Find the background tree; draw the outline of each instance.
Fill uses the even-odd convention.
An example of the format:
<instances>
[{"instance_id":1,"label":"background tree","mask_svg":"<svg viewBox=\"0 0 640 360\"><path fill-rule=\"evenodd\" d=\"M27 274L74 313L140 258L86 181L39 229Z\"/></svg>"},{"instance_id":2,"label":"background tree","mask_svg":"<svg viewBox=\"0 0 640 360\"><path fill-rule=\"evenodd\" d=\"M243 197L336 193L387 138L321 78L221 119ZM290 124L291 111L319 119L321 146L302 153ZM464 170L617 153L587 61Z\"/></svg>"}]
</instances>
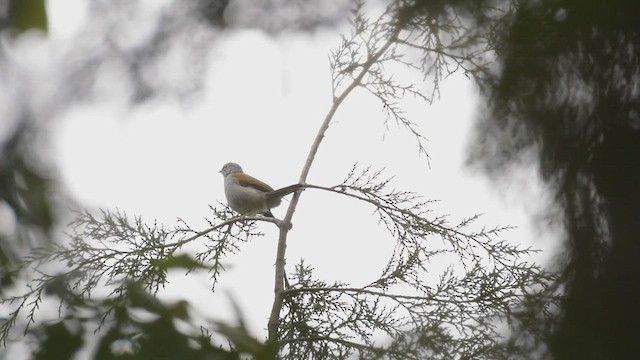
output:
<instances>
[{"instance_id":1,"label":"background tree","mask_svg":"<svg viewBox=\"0 0 640 360\"><path fill-rule=\"evenodd\" d=\"M518 1L513 13L496 34L499 68L485 94L489 105L478 126L476 145L472 150L471 161L484 167L495 179L508 174L505 165L519 162L521 154L533 150L539 156L541 173L554 190L560 213L550 210L546 217L549 222L561 221L566 231L564 256L558 256L557 267L563 273L557 286L566 292L558 322L554 325L550 351L556 359L614 359L633 358L640 350L640 333L636 327L640 320L638 278L640 274L640 231L638 226L640 218L640 121L638 117L640 69L640 29L634 15L640 11L639 3L632 1L587 1L553 0L549 1Z\"/></svg>"},{"instance_id":2,"label":"background tree","mask_svg":"<svg viewBox=\"0 0 640 360\"><path fill-rule=\"evenodd\" d=\"M13 116L8 114L2 119L5 124L4 133L0 133L0 214L11 228L12 224L17 229L11 235L0 231L0 296L4 287L9 286L14 280L10 275L10 266L18 255L28 250L29 245L43 242L50 232L54 222L54 216L49 195L52 185L49 179L48 170L33 160L33 154L27 151L29 139L36 132L31 122L32 115L27 108L17 108ZM47 31L47 19L44 1L7 1L0 2L0 34L5 33L18 34L32 30ZM0 80L5 80L7 74L0 72ZM0 61L4 60L4 53L0 49Z\"/></svg>"},{"instance_id":3,"label":"background tree","mask_svg":"<svg viewBox=\"0 0 640 360\"><path fill-rule=\"evenodd\" d=\"M26 313L29 323L40 302L48 295L61 300L61 320L40 327L29 334L43 345L36 353L37 357L68 356L82 347L82 335L93 325L101 329L96 358L152 357L161 349L164 356L203 358L236 358L242 353L268 358L277 353L284 358L343 358L355 354L362 358L501 358L524 357L539 344L529 341L503 341L499 325L510 325L529 330L521 315L525 309L546 312L548 298L544 290L551 276L525 260L530 251L497 239L503 228L473 230L474 217L451 226L444 217L430 214L429 202L410 192L393 190L389 179L369 168L354 167L342 183L329 186L306 184L307 175L335 113L352 92L364 90L380 100L389 117L415 137L420 152L426 152L421 134L403 111L401 99L409 94L429 102L439 94L440 80L459 70L474 78L485 71L484 56L486 43L475 27L463 22L464 13L438 3L400 1L377 12L357 1L351 16L353 29L331 55L333 100L298 180L311 190L332 192L371 205L397 245L379 274L365 284L349 285L338 280L329 282L313 277L313 267L301 261L292 269L285 266L287 236L302 193L295 194L283 220L235 217L226 207L212 208L211 227L199 232L182 223L172 230L115 212L80 213L74 222L69 245L54 245L34 251L23 263L41 270L28 292L3 299L14 308L2 326L6 337L20 314ZM189 318L182 303L165 305L148 296L166 284L168 269L181 268L197 271L210 270L214 286L223 269L222 262L230 252L240 251L243 243L260 234L256 223L266 221L279 227L278 255L276 260L275 291L266 344L251 339L241 324L237 327L212 323L203 325L212 329L177 331L173 321ZM402 65L417 70L433 84L426 94L414 84L399 84L387 69ZM438 270L426 266L431 261L449 256L455 259L450 267L442 268L433 284L424 279ZM209 334L222 334L232 345L219 351ZM142 308L155 315L155 321L142 321L132 314ZM97 286L112 291L107 299L91 296ZM51 272L47 267L59 260L68 267L61 272ZM200 249L194 253L184 250L185 245L198 243ZM53 351L54 345L60 342L69 346ZM81 324L80 329L68 330L73 322ZM171 334L169 343L163 334Z\"/></svg>"}]
</instances>

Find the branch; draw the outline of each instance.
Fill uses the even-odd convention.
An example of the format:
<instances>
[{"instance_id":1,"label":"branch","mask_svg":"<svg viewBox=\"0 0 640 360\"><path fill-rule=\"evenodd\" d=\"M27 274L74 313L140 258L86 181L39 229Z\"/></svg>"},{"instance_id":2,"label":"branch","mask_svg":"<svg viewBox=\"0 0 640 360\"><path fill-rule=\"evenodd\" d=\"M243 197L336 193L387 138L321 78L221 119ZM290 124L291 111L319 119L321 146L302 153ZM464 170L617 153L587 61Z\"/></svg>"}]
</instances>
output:
<instances>
[{"instance_id":1,"label":"branch","mask_svg":"<svg viewBox=\"0 0 640 360\"><path fill-rule=\"evenodd\" d=\"M372 67L387 51L396 40L401 28L397 27L382 47L363 64L359 73L340 95L334 96L332 104L321 125L312 144L310 149L299 179L299 184L305 184L311 167L327 130L337 110L342 103L353 90L361 84L362 80ZM277 341L278 328L280 320L280 313L282 309L284 297L285 262L287 234L291 226L280 226L278 245L275 264L275 272L274 299L268 323L268 339L273 342ZM284 225L290 224L301 195L301 191L296 191L293 196L283 220Z\"/></svg>"},{"instance_id":2,"label":"branch","mask_svg":"<svg viewBox=\"0 0 640 360\"><path fill-rule=\"evenodd\" d=\"M302 337L279 340L278 343L280 346L285 345L302 342L311 342L315 343L320 342L327 342L334 343L359 350L361 352L361 356L373 353L378 357L383 354L390 354L395 355L399 359L401 358L413 360L420 360L421 358L404 351L399 351L388 348L379 347L368 345L328 336L314 336L312 337Z\"/></svg>"},{"instance_id":3,"label":"branch","mask_svg":"<svg viewBox=\"0 0 640 360\"><path fill-rule=\"evenodd\" d=\"M24 331L29 329L44 294L58 295L63 302L74 291L80 290L78 297L89 296L91 292L100 282L109 285L120 284L112 292L112 306L116 306L117 298L126 294L126 279L133 279L140 282L150 289L163 285L166 280L164 276L167 267L181 267L200 266L197 262L179 258L166 261L177 251L186 244L194 241L212 232L233 224L260 221L270 222L280 226L281 220L263 217L234 216L185 238L171 242L165 241L179 234L191 232L190 228L167 231L155 224L148 226L138 216L131 222L126 214L118 212L114 213L102 210L102 218L97 218L87 211L79 213L78 217L71 223L74 233L70 235L72 241L68 246L52 244L48 247L34 249L20 264L16 272L30 267L40 276L27 284L29 290L21 294L0 299L0 304L17 305L0 324L0 345L4 342L22 310L26 308L30 309ZM216 252L214 261L210 268L214 282L218 273L219 255L229 250L221 239L216 246L200 254L204 259L210 251ZM60 261L68 267L63 271L55 274L47 273L41 266ZM111 310L108 309L102 318L103 322ZM231 211L225 211L221 218L230 215ZM227 230L222 237L232 236ZM90 245L89 240L95 241L98 245ZM71 307L74 301L66 301ZM121 245L128 246L124 250Z\"/></svg>"}]
</instances>

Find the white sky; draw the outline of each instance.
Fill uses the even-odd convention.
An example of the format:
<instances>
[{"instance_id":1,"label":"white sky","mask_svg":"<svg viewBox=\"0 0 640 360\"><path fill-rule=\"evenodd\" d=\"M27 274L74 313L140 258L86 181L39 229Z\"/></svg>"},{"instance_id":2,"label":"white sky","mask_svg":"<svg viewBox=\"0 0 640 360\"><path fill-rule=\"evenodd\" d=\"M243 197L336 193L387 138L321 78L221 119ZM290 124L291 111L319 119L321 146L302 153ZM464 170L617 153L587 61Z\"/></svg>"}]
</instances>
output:
<instances>
[{"instance_id":1,"label":"white sky","mask_svg":"<svg viewBox=\"0 0 640 360\"><path fill-rule=\"evenodd\" d=\"M277 188L296 182L315 134L331 103L328 51L338 46L339 34L335 29L323 29L312 35L304 32L270 37L256 30L228 30L220 33L212 47L204 94L186 108L170 101L152 101L129 111L120 105L116 94L102 102L73 106L57 120L53 140L54 156L64 183L78 201L89 209L116 208L173 227L178 216L203 229L209 205L224 201L222 177L218 172L224 163L231 161L241 164L246 172ZM479 213L487 214L480 220L485 226L510 225L519 227L504 236L510 241L550 250L554 239L549 233L538 233L529 218L547 204L542 187L532 168L515 172L515 181L499 188L480 175L464 169L463 163L478 102L472 82L461 76L454 76L442 84L442 99L431 106L409 102L409 117L428 139L427 148L431 158L430 169L425 157L418 157L416 143L409 133L392 125L385 134L381 105L361 91L353 94L339 111L323 142L308 181L320 185L333 185L341 182L354 162L386 170L387 176L395 176L394 187L422 194L425 198L441 200L434 208L438 214L450 214L452 222ZM338 280L358 285L380 273L393 242L371 216L372 208L351 201L309 190L302 195L288 240L288 272L301 257L316 268L316 276L330 282ZM228 259L231 270L223 274L217 295L210 294L208 277L176 275L163 294L171 299L188 298L200 313L212 317L225 316L228 292L238 302L256 335L266 335L266 321L271 306L277 233L269 223L260 225L268 235L244 246L241 252ZM51 40L63 44L82 28L83 0L49 0ZM277 218L284 214L286 203L273 211ZM538 259L549 257L547 252Z\"/></svg>"}]
</instances>

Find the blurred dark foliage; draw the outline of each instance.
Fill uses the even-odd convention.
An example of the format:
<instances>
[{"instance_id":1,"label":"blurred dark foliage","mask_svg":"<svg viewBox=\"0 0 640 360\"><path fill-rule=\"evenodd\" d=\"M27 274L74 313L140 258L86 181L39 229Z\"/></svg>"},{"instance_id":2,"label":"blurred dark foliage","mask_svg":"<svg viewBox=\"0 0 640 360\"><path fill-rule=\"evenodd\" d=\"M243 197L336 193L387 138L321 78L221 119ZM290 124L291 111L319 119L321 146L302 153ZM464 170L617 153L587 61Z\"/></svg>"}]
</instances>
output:
<instances>
[{"instance_id":1,"label":"blurred dark foliage","mask_svg":"<svg viewBox=\"0 0 640 360\"><path fill-rule=\"evenodd\" d=\"M22 126L17 127L0 146L0 203L6 207L8 213L3 214L6 218L2 220L6 223L12 223L13 233L0 233L0 294L2 294L2 289L11 284L15 275L11 270L11 264L17 260L29 247L40 244L48 237L54 223L54 216L50 197L53 185L49 178L42 169L31 161L27 147L29 148L32 131L24 122Z\"/></svg>"},{"instance_id":2,"label":"blurred dark foliage","mask_svg":"<svg viewBox=\"0 0 640 360\"><path fill-rule=\"evenodd\" d=\"M198 0L196 8L196 12L200 17L204 19L213 27L218 28L222 28L226 26L226 22L224 18L224 13L230 1L231 0Z\"/></svg>"},{"instance_id":3,"label":"blurred dark foliage","mask_svg":"<svg viewBox=\"0 0 640 360\"><path fill-rule=\"evenodd\" d=\"M39 346L31 352L34 360L57 360L74 358L86 346L94 350L89 358L99 360L232 360L250 357L256 360L269 360L275 358L275 353L271 348L248 335L248 331L241 322L237 327L222 323L212 323L213 331L206 328L194 329L194 320L190 318L188 304L183 301L167 304L160 301L137 283L129 283L125 300L116 302L107 298L90 300L69 292L65 285L51 287L49 295L58 296L74 306L67 315L49 323L41 323L28 332L28 337ZM226 339L225 347L213 345L212 334ZM91 337L98 323L103 328ZM112 316L104 316L105 311Z\"/></svg>"},{"instance_id":4,"label":"blurred dark foliage","mask_svg":"<svg viewBox=\"0 0 640 360\"><path fill-rule=\"evenodd\" d=\"M277 34L285 32L297 31L312 32L317 29L337 26L346 20L352 2L348 0L235 0L230 2L225 15L226 22L230 27L251 28L258 28L270 34Z\"/></svg>"},{"instance_id":5,"label":"blurred dark foliage","mask_svg":"<svg viewBox=\"0 0 640 360\"><path fill-rule=\"evenodd\" d=\"M38 29L43 31L47 31L48 25L48 20L46 12L45 0L0 0L0 31L6 29L14 29L20 32L32 29Z\"/></svg>"},{"instance_id":6,"label":"blurred dark foliage","mask_svg":"<svg viewBox=\"0 0 640 360\"><path fill-rule=\"evenodd\" d=\"M24 118L13 121L7 118L5 113L0 121L6 122L4 132L0 134L0 205L4 209L0 216L4 217L1 221L7 228L5 232L0 232L0 292L12 283L11 265L24 250L49 233L53 225L53 215L49 198L51 187L48 177L43 170L34 164L27 148L33 145L32 140L33 131L26 113L17 111ZM0 33L4 30L18 33L35 29L47 32L47 18L44 0L0 0ZM0 50L0 65L2 60L2 50ZM11 126L12 122L18 126Z\"/></svg>"},{"instance_id":7,"label":"blurred dark foliage","mask_svg":"<svg viewBox=\"0 0 640 360\"><path fill-rule=\"evenodd\" d=\"M636 19L640 11L640 2L631 0L541 0L515 2L514 15L499 28L495 38L500 68L496 77L489 81L485 93L489 108L479 121L475 146L471 150L471 159L497 178L506 175L507 164L517 163L524 151L535 149L539 154L541 174L554 189L557 202L561 207L566 233L563 256L558 257L557 265L562 274L558 287L565 291L566 297L551 335L550 350L555 359L634 359L640 351L640 260L640 22Z\"/></svg>"}]
</instances>

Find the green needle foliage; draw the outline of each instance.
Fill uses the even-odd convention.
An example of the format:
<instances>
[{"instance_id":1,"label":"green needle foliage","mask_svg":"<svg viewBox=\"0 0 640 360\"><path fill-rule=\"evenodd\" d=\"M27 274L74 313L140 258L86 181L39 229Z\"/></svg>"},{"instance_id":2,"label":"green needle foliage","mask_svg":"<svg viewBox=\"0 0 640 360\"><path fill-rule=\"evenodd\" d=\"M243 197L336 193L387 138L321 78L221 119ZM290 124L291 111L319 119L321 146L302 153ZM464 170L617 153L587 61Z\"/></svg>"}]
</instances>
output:
<instances>
[{"instance_id":1,"label":"green needle foliage","mask_svg":"<svg viewBox=\"0 0 640 360\"><path fill-rule=\"evenodd\" d=\"M379 180L381 173L365 169L359 172L354 168L345 181L333 187L309 186L313 188L345 195L371 204L396 245L381 273L359 287L338 282L330 283L313 278L313 268L301 261L293 272L290 286L286 291L286 309L281 328L280 343L287 346L286 358L340 359L356 353L362 359L383 358L387 359L462 358L511 358L524 350L505 340L499 326L518 322L519 310L526 309L532 298L539 302L537 310L548 315L552 304L545 291L553 277L537 265L525 259L535 250L519 247L498 238L507 228L497 228L469 231L477 215L454 226L448 224L446 218L430 215L429 202L412 193L387 189L391 180ZM456 260L442 270L430 265L444 258ZM435 276L439 279L432 283L425 280Z\"/></svg>"}]
</instances>

